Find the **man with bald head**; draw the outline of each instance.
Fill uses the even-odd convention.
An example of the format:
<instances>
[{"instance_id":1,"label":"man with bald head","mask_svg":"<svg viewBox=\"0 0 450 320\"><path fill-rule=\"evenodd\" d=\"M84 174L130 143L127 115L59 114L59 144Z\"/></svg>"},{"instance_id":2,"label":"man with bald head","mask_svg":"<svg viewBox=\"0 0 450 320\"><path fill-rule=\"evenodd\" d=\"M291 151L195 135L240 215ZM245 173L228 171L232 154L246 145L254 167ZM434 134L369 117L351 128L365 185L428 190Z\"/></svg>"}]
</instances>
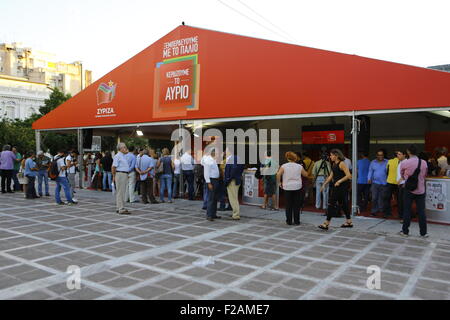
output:
<instances>
[{"instance_id":1,"label":"man with bald head","mask_svg":"<svg viewBox=\"0 0 450 320\"><path fill-rule=\"evenodd\" d=\"M129 168L129 164L127 160L126 155L128 153L128 149L125 143L119 143L117 147L118 153L114 156L113 160L112 169L113 181L115 186L116 192L116 204L117 208L116 212L120 214L131 214L125 207L125 202L128 180Z\"/></svg>"}]
</instances>

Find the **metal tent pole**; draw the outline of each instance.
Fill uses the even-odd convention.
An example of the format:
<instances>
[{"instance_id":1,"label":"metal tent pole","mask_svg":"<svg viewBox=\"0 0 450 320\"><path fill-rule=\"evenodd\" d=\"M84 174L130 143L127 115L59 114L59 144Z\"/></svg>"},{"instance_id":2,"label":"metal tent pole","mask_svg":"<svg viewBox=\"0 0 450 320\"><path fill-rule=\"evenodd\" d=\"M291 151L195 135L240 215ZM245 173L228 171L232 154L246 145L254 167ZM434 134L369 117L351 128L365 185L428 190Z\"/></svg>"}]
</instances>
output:
<instances>
[{"instance_id":1,"label":"metal tent pole","mask_svg":"<svg viewBox=\"0 0 450 320\"><path fill-rule=\"evenodd\" d=\"M180 164L180 171L179 184L179 188L182 200L183 199L184 199L185 194L184 193L184 185L183 172L181 162ZM182 132L183 124L181 119L179 122L179 138L178 145L179 147L182 146ZM178 156L180 156L178 148L177 149ZM181 158L180 159L181 161Z\"/></svg>"},{"instance_id":2,"label":"metal tent pole","mask_svg":"<svg viewBox=\"0 0 450 320\"><path fill-rule=\"evenodd\" d=\"M355 112L353 112L352 119L352 164L353 168L352 173L352 217L359 213L359 209L357 201L357 174L358 170L357 166L358 156L358 134L360 130L359 121L356 117Z\"/></svg>"},{"instance_id":3,"label":"metal tent pole","mask_svg":"<svg viewBox=\"0 0 450 320\"><path fill-rule=\"evenodd\" d=\"M82 129L77 129L77 133L78 157L79 180L79 188L82 189L83 189L83 176L84 170L83 153L83 138Z\"/></svg>"},{"instance_id":4,"label":"metal tent pole","mask_svg":"<svg viewBox=\"0 0 450 320\"><path fill-rule=\"evenodd\" d=\"M35 134L36 150L36 155L41 149L41 134L40 130L35 130Z\"/></svg>"}]
</instances>

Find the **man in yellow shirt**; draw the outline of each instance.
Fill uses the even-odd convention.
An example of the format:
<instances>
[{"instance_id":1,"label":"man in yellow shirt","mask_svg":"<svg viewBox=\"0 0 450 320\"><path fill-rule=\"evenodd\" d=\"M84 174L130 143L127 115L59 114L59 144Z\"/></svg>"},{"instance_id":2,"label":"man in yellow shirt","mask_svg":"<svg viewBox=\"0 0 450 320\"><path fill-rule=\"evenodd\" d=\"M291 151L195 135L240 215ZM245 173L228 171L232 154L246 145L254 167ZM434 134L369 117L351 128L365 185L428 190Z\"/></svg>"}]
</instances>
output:
<instances>
[{"instance_id":1,"label":"man in yellow shirt","mask_svg":"<svg viewBox=\"0 0 450 320\"><path fill-rule=\"evenodd\" d=\"M390 159L387 164L386 168L387 172L387 184L388 188L386 196L386 200L387 202L386 207L385 218L392 215L392 210L391 206L392 196L394 196L398 205L398 188L397 173L397 169L399 164L399 160L397 157L397 152L396 150L394 158Z\"/></svg>"}]
</instances>

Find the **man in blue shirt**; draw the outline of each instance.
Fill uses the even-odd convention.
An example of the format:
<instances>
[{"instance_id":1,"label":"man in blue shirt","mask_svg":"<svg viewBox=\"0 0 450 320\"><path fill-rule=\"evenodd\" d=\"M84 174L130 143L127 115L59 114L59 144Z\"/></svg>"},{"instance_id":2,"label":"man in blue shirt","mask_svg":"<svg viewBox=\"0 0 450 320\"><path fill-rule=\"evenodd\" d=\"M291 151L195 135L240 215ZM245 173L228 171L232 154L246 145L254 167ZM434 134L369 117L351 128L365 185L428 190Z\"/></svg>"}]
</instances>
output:
<instances>
[{"instance_id":1,"label":"man in blue shirt","mask_svg":"<svg viewBox=\"0 0 450 320\"><path fill-rule=\"evenodd\" d=\"M143 149L143 155L137 159L135 168L139 175L140 183L140 191L143 204L148 204L150 199L150 203L158 203L154 197L153 188L153 184L156 164L157 160L152 157L149 157L149 153L148 149Z\"/></svg>"},{"instance_id":2,"label":"man in blue shirt","mask_svg":"<svg viewBox=\"0 0 450 320\"><path fill-rule=\"evenodd\" d=\"M38 174L38 169L37 165L35 161L35 154L34 152L30 152L25 163L25 167L24 174L28 181L26 192L26 198L28 199L32 199L39 198L36 193L35 185L35 181Z\"/></svg>"},{"instance_id":3,"label":"man in blue shirt","mask_svg":"<svg viewBox=\"0 0 450 320\"><path fill-rule=\"evenodd\" d=\"M139 201L135 199L135 195L136 173L135 169L136 165L136 156L134 153L134 148L132 145L129 149L129 151L125 156L126 159L129 165L128 174L128 182L126 192L126 202L131 202L129 203L137 202Z\"/></svg>"},{"instance_id":4,"label":"man in blue shirt","mask_svg":"<svg viewBox=\"0 0 450 320\"><path fill-rule=\"evenodd\" d=\"M362 212L366 211L367 207L370 190L370 186L368 183L368 177L370 162L368 158L368 153L364 152L365 153L360 153L360 158L357 162L357 166L358 170L357 175L357 193L358 205L361 213Z\"/></svg>"},{"instance_id":5,"label":"man in blue shirt","mask_svg":"<svg viewBox=\"0 0 450 320\"><path fill-rule=\"evenodd\" d=\"M376 154L376 159L371 162L369 167L368 178L368 184L371 184L372 200L372 204L371 215L375 217L377 213L381 211L386 215L387 211L387 201L386 197L388 192L387 177L387 166L388 160L385 159L385 154L384 150L379 149Z\"/></svg>"}]
</instances>

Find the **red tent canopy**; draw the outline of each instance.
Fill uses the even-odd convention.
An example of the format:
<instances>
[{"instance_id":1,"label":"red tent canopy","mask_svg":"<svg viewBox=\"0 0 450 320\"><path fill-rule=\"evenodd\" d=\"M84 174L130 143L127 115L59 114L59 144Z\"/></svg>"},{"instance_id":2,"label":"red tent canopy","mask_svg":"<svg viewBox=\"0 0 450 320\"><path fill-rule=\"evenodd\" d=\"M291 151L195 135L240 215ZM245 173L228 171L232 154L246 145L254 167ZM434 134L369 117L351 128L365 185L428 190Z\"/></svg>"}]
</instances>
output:
<instances>
[{"instance_id":1,"label":"red tent canopy","mask_svg":"<svg viewBox=\"0 0 450 320\"><path fill-rule=\"evenodd\" d=\"M142 123L184 119L204 119L354 111L450 107L450 73L334 52L190 27L180 26L161 39L109 73L57 108L34 123L32 128L42 130Z\"/></svg>"}]
</instances>

